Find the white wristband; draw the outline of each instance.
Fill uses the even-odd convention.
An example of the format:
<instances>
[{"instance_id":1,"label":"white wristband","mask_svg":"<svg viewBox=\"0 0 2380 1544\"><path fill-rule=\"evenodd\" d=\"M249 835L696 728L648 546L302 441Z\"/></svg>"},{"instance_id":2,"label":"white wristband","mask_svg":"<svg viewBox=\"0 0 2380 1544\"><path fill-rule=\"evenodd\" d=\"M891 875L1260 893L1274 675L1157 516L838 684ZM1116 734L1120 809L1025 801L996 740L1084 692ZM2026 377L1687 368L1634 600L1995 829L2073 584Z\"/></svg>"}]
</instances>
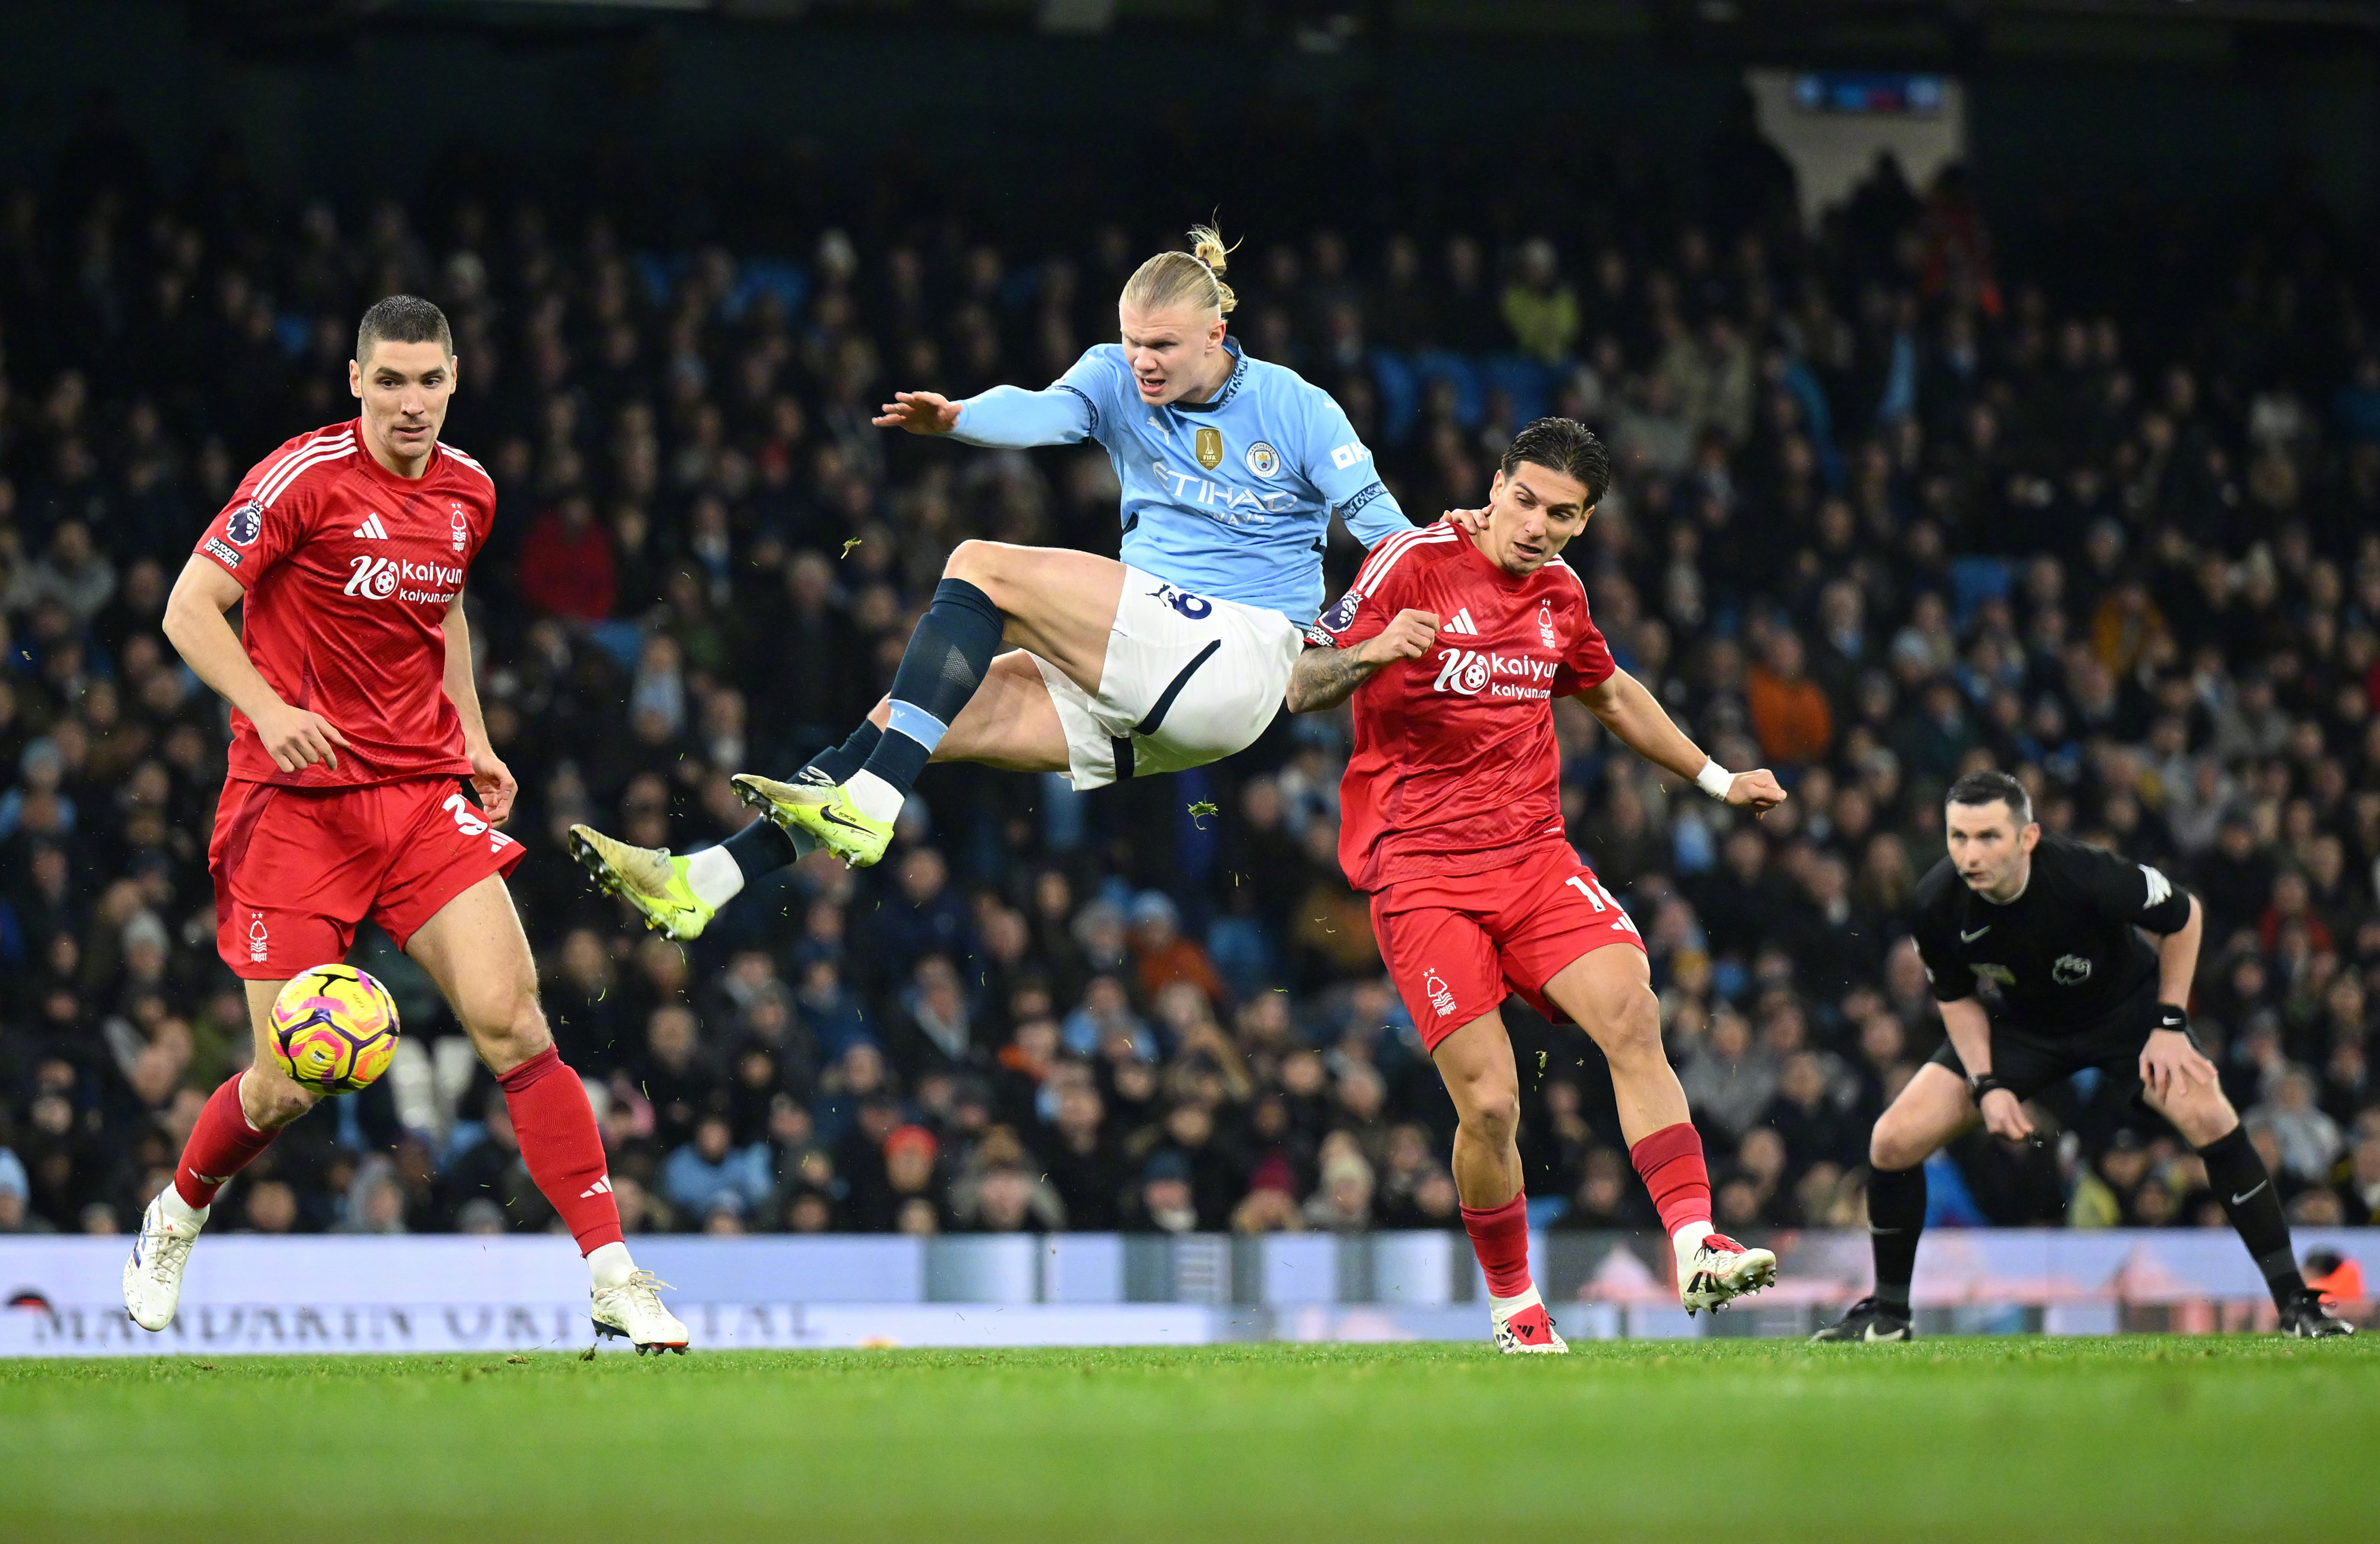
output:
<instances>
[{"instance_id":1,"label":"white wristband","mask_svg":"<svg viewBox=\"0 0 2380 1544\"><path fill-rule=\"evenodd\" d=\"M1714 798L1724 800L1730 789L1734 774L1724 768L1713 759L1709 759L1695 777L1696 784L1706 794Z\"/></svg>"}]
</instances>

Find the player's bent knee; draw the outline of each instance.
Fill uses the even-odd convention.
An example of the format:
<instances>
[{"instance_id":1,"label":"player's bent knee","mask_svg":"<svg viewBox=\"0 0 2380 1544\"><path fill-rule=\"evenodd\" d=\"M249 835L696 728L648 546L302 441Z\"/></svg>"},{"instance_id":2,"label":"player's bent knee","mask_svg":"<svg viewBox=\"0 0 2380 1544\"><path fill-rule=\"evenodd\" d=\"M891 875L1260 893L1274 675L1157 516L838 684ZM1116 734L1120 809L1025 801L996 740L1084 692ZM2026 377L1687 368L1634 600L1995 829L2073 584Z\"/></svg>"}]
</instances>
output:
<instances>
[{"instance_id":1,"label":"player's bent knee","mask_svg":"<svg viewBox=\"0 0 2380 1544\"><path fill-rule=\"evenodd\" d=\"M484 1061L499 1075L540 1054L552 1043L550 1030L534 995L525 991L487 1003L464 1006L460 1015Z\"/></svg>"},{"instance_id":2,"label":"player's bent knee","mask_svg":"<svg viewBox=\"0 0 2380 1544\"><path fill-rule=\"evenodd\" d=\"M989 582L996 579L1002 568L1002 551L999 544L978 539L968 539L959 543L946 562L942 577L965 580L982 589Z\"/></svg>"},{"instance_id":3,"label":"player's bent knee","mask_svg":"<svg viewBox=\"0 0 2380 1544\"><path fill-rule=\"evenodd\" d=\"M1895 1122L1888 1112L1878 1122L1872 1135L1869 1154L1871 1165L1879 1171L1897 1172L1917 1167L1931 1155L1935 1145L1926 1141L1922 1134L1911 1128L1906 1123Z\"/></svg>"},{"instance_id":4,"label":"player's bent knee","mask_svg":"<svg viewBox=\"0 0 2380 1544\"><path fill-rule=\"evenodd\" d=\"M1666 1059L1661 1041L1658 1001L1647 987L1634 986L1614 995L1594 1036L1615 1069L1631 1070Z\"/></svg>"},{"instance_id":5,"label":"player's bent knee","mask_svg":"<svg viewBox=\"0 0 2380 1544\"><path fill-rule=\"evenodd\" d=\"M1519 1113L1518 1088L1509 1084L1484 1080L1465 1086L1458 1101L1458 1125L1470 1128L1485 1139L1499 1141L1517 1131Z\"/></svg>"},{"instance_id":6,"label":"player's bent knee","mask_svg":"<svg viewBox=\"0 0 2380 1544\"><path fill-rule=\"evenodd\" d=\"M2167 1105L2163 1113L2193 1147L2204 1147L2227 1136L2240 1122L2236 1112L2219 1088L2194 1088Z\"/></svg>"},{"instance_id":7,"label":"player's bent knee","mask_svg":"<svg viewBox=\"0 0 2380 1544\"><path fill-rule=\"evenodd\" d=\"M241 1111L251 1125L264 1130L275 1129L294 1122L311 1109L318 1096L285 1077L270 1079L253 1075L244 1080L240 1091Z\"/></svg>"}]
</instances>

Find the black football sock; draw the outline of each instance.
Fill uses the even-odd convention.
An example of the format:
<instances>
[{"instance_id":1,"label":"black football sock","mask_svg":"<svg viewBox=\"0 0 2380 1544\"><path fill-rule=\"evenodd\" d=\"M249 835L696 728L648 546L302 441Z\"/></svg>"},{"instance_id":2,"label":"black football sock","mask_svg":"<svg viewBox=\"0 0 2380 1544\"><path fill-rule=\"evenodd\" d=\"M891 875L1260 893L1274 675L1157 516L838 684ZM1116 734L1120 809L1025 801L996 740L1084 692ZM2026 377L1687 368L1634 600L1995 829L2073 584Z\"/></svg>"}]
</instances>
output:
<instances>
[{"instance_id":1,"label":"black football sock","mask_svg":"<svg viewBox=\"0 0 2380 1544\"><path fill-rule=\"evenodd\" d=\"M951 723L976 693L1001 642L1005 618L983 590L964 579L945 578L938 586L933 602L915 628L895 675L891 695L891 722L861 771L880 780L905 800Z\"/></svg>"},{"instance_id":2,"label":"black football sock","mask_svg":"<svg viewBox=\"0 0 2380 1544\"><path fill-rule=\"evenodd\" d=\"M2295 1258L2287 1221L2270 1173L2242 1126L2235 1126L2228 1134L2197 1151L2206 1166L2209 1185L2264 1277L2277 1304L2285 1307L2307 1289Z\"/></svg>"},{"instance_id":3,"label":"black football sock","mask_svg":"<svg viewBox=\"0 0 2380 1544\"><path fill-rule=\"evenodd\" d=\"M721 843L747 881L795 863L801 855L790 835L768 819L756 820Z\"/></svg>"},{"instance_id":4,"label":"black football sock","mask_svg":"<svg viewBox=\"0 0 2380 1544\"><path fill-rule=\"evenodd\" d=\"M864 720L844 743L821 751L807 761L804 772L818 773L827 784L839 785L863 768L883 736L883 731L869 722Z\"/></svg>"},{"instance_id":5,"label":"black football sock","mask_svg":"<svg viewBox=\"0 0 2380 1544\"><path fill-rule=\"evenodd\" d=\"M1900 1171L1873 1171L1868 1185L1868 1208L1876 1271L1875 1297L1878 1306L1906 1317L1910 1312L1910 1295L1914 1262L1925 1222L1928 1191L1922 1165Z\"/></svg>"}]
</instances>

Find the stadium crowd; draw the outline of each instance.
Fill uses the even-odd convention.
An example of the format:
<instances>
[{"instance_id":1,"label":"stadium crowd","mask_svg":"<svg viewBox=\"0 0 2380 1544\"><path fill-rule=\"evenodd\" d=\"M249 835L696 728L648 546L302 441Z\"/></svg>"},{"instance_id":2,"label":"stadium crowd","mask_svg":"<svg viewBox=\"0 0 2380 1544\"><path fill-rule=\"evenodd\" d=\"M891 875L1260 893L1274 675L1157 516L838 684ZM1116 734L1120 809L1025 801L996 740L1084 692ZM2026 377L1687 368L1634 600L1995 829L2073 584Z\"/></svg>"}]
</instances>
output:
<instances>
[{"instance_id":1,"label":"stadium crowd","mask_svg":"<svg viewBox=\"0 0 2380 1544\"><path fill-rule=\"evenodd\" d=\"M629 1230L1348 1229L1460 1226L1446 1156L1453 1119L1333 857L1345 713L1287 720L1232 763L1079 796L1060 780L937 768L885 864L856 874L819 856L741 898L690 948L636 932L564 855L571 821L684 852L743 824L729 772L787 772L875 701L952 546L969 536L1115 550L1115 480L1098 450L1002 454L883 435L867 420L892 388L1040 384L1111 331L1120 280L1168 232L1094 222L1005 238L879 198L845 225L821 216L793 257L642 248L602 214L478 199L317 202L261 222L158 191L105 142L70 151L55 186L0 195L0 1230L121 1231L160 1185L210 1088L249 1053L243 999L216 957L205 851L224 761L225 716L160 638L162 602L188 551L245 468L289 435L342 419L356 316L382 293L428 294L455 322L462 391L445 437L484 460L500 485L500 535L470 582L491 736L522 783L516 883L563 1052L589 1083ZM1572 837L1642 925L1675 1060L1711 1149L1720 1228L1859 1223L1868 1125L1942 1033L1901 913L1940 845L1939 791L1971 765L2018 771L2045 823L2168 868L2208 909L2195 1023L2301 1222L2380 1222L2380 338L2335 246L2251 220L2168 328L2075 260L2005 273L1982 208L1955 167L1921 190L1883 164L1845 207L1805 227L1781 157L1742 138L1717 148L1707 208L1568 216L1549 232L1439 220L1426 233L1355 211L1311 229L1256 229L1234 261L1240 338L1334 392L1411 515L1475 504L1516 423L1550 410L1594 423L1615 449L1617 486L1572 554L1616 652L1727 765L1777 767L1794 799L1755 824L1666 781L1558 704ZM390 1077L300 1122L228 1191L215 1227L360 1233L549 1227L492 1087L420 974L369 930L357 958L397 991L408 1033ZM2045 1148L1968 1138L1933 1170L1937 1222L2221 1226L2189 1149L2082 1082L2044 1101ZM1651 1224L1589 1042L1519 1015L1532 1211L1559 1227Z\"/></svg>"}]
</instances>

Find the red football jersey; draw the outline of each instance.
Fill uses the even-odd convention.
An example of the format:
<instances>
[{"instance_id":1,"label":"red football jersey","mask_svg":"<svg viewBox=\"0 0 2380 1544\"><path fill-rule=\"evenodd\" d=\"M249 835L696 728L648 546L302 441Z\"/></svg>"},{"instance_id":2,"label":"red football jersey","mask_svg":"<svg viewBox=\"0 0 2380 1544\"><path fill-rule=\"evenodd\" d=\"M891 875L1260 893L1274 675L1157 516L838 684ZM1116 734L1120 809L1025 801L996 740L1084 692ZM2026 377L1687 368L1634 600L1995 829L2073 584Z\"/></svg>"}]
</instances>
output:
<instances>
[{"instance_id":1,"label":"red football jersey","mask_svg":"<svg viewBox=\"0 0 2380 1544\"><path fill-rule=\"evenodd\" d=\"M1478 873L1513 862L1518 849L1562 839L1558 759L1550 701L1600 684L1616 669L1605 639L1592 620L1579 576L1557 557L1525 578L1508 575L1482 553L1468 536L1443 521L1376 546L1348 592L1309 630L1313 641L1350 648L1378 634L1402 609L1423 609L1441 619L1437 640L1424 656L1386 666L1357 689L1353 699L1356 745L1342 783L1341 862L1352 883L1369 892L1408 878Z\"/></svg>"},{"instance_id":2,"label":"red football jersey","mask_svg":"<svg viewBox=\"0 0 2380 1544\"><path fill-rule=\"evenodd\" d=\"M346 737L335 771L322 763L291 774L277 770L246 716L235 711L227 775L232 779L315 787L363 784L434 774L468 774L459 715L442 687L446 654L443 621L493 521L494 484L481 465L441 443L422 478L407 480L386 470L363 448L360 419L294 438L253 468L193 550L225 569L245 590L241 637L251 662L284 701L322 714Z\"/></svg>"}]
</instances>

